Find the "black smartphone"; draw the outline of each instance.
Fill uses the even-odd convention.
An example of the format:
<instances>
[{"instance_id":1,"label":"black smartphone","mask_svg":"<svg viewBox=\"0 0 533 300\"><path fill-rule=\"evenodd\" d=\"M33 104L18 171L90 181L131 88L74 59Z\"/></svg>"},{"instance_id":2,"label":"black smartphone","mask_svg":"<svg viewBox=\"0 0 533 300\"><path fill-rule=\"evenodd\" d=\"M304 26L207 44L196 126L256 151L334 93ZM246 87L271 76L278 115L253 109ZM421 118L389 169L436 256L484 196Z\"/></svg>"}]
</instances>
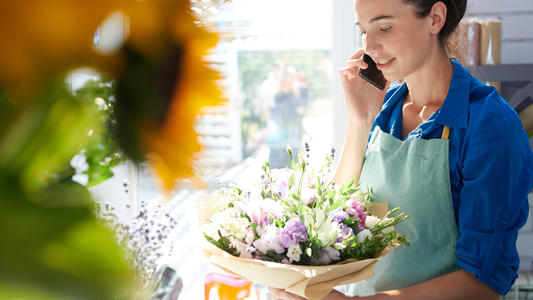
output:
<instances>
[{"instance_id":1,"label":"black smartphone","mask_svg":"<svg viewBox=\"0 0 533 300\"><path fill-rule=\"evenodd\" d=\"M377 69L376 63L373 61L371 57L366 54L364 54L363 59L364 62L368 64L368 68L366 69L360 69L359 71L359 75L373 85L379 89L382 90L385 88L386 84L386 80L383 75L381 71Z\"/></svg>"}]
</instances>

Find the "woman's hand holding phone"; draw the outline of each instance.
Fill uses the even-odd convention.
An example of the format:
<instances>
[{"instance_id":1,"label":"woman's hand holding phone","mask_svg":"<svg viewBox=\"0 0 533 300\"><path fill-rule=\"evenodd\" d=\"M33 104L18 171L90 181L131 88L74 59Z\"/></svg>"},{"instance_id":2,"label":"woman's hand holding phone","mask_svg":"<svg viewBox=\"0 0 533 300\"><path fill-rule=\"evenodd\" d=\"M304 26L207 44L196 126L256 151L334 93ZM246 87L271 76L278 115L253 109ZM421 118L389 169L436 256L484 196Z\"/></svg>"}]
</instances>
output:
<instances>
[{"instance_id":1,"label":"woman's hand holding phone","mask_svg":"<svg viewBox=\"0 0 533 300\"><path fill-rule=\"evenodd\" d=\"M359 123L364 122L371 125L375 117L381 109L382 105L387 89L389 82L386 82L384 90L380 90L359 75L360 69L366 69L370 66L363 60L364 50L360 49L353 54L349 59L345 68L341 69L339 72L345 97L348 114L348 118L349 122L354 122Z\"/></svg>"}]
</instances>

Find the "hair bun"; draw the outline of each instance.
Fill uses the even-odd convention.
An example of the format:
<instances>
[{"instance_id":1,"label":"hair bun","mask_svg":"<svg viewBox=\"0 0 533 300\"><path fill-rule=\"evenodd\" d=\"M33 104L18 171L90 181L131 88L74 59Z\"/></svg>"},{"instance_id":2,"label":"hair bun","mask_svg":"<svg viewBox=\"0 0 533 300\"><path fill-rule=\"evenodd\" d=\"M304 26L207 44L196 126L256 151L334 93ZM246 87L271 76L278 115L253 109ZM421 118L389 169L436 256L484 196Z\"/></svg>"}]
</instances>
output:
<instances>
[{"instance_id":1,"label":"hair bun","mask_svg":"<svg viewBox=\"0 0 533 300\"><path fill-rule=\"evenodd\" d=\"M447 40L457 27L461 20L464 16L466 11L467 5L467 0L445 0L441 2L444 2L447 7L447 14L446 21L443 27L439 33L439 35L441 42L445 43ZM434 2L439 2L437 1L431 1Z\"/></svg>"},{"instance_id":2,"label":"hair bun","mask_svg":"<svg viewBox=\"0 0 533 300\"><path fill-rule=\"evenodd\" d=\"M416 12L419 17L426 17L430 13L432 8L434 4L438 2L442 2L446 5L447 9L447 14L445 23L443 27L439 33L439 39L442 44L445 45L448 39L457 27L458 26L466 11L467 5L467 0L403 0L403 2L414 6Z\"/></svg>"}]
</instances>

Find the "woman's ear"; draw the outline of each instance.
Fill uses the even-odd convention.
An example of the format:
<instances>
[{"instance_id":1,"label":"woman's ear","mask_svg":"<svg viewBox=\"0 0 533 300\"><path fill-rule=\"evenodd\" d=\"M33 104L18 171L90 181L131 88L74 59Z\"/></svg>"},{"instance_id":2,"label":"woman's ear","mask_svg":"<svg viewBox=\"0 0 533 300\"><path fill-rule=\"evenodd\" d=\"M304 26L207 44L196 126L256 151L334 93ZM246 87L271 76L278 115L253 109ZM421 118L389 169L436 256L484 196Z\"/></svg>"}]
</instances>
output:
<instances>
[{"instance_id":1,"label":"woman's ear","mask_svg":"<svg viewBox=\"0 0 533 300\"><path fill-rule=\"evenodd\" d=\"M446 21L447 12L447 8L445 4L441 1L437 1L433 6L429 15L431 22L430 32L433 34L438 34L444 25Z\"/></svg>"}]
</instances>

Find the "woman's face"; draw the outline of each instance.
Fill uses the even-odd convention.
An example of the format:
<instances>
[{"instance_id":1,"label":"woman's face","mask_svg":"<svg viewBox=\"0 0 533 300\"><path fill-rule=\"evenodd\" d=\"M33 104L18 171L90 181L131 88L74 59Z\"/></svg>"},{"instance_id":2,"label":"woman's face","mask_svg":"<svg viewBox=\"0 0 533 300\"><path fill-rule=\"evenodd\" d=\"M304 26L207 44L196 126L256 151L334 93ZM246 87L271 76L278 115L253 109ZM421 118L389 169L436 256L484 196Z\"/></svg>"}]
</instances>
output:
<instances>
[{"instance_id":1,"label":"woman's face","mask_svg":"<svg viewBox=\"0 0 533 300\"><path fill-rule=\"evenodd\" d=\"M438 46L438 38L430 33L431 16L420 18L416 16L415 9L412 5L404 4L402 0L355 0L355 21L361 32L365 52L372 57L388 81L394 81L402 79L416 71L428 58L433 47Z\"/></svg>"}]
</instances>

